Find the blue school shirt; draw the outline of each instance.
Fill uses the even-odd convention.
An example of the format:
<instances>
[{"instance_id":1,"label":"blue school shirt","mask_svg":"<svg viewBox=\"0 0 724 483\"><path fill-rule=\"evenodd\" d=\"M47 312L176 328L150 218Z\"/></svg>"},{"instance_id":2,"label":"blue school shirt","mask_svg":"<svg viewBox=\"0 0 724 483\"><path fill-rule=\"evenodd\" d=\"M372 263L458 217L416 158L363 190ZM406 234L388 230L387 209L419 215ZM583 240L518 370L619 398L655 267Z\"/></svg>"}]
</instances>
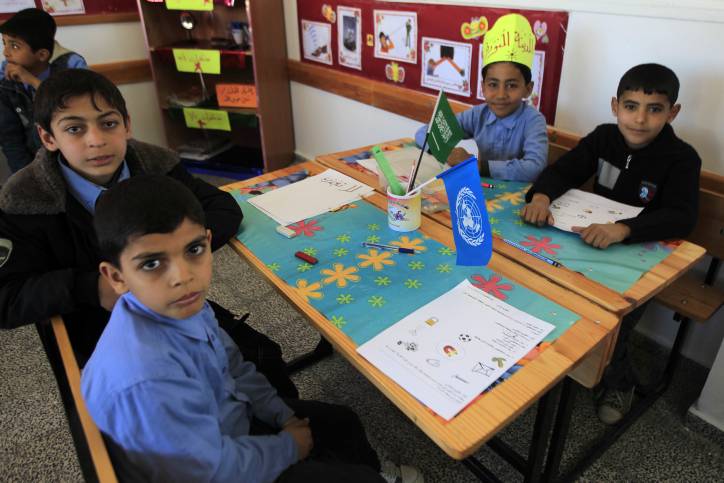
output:
<instances>
[{"instance_id":1,"label":"blue school shirt","mask_svg":"<svg viewBox=\"0 0 724 483\"><path fill-rule=\"evenodd\" d=\"M64 163L65 162L58 161L63 176L72 195L87 211L93 215L95 214L95 207L98 199L102 192L108 189L108 188L96 184L80 175ZM121 166L121 170L113 184L126 180L130 177L130 172L125 159Z\"/></svg>"},{"instance_id":2,"label":"blue school shirt","mask_svg":"<svg viewBox=\"0 0 724 483\"><path fill-rule=\"evenodd\" d=\"M520 107L512 114L502 119L497 117L486 104L481 104L461 113L456 116L465 135L465 139L474 138L479 151L478 158L488 161L491 177L504 180L525 181L534 181L547 164L548 147L547 128L544 115L525 103L521 103ZM427 124L416 132L415 139L418 146L423 146Z\"/></svg>"},{"instance_id":3,"label":"blue school shirt","mask_svg":"<svg viewBox=\"0 0 724 483\"><path fill-rule=\"evenodd\" d=\"M164 317L145 307L129 292L117 300L108 324L82 374L81 389L89 412L99 429L123 449L124 460L133 467L128 472L142 475L144 481L272 481L298 459L296 444L288 432L273 435L249 436L252 416L277 429L294 414L278 396L265 377L259 374L252 363L243 361L238 348L219 326L209 304L191 318L180 320Z\"/></svg>"}]
</instances>

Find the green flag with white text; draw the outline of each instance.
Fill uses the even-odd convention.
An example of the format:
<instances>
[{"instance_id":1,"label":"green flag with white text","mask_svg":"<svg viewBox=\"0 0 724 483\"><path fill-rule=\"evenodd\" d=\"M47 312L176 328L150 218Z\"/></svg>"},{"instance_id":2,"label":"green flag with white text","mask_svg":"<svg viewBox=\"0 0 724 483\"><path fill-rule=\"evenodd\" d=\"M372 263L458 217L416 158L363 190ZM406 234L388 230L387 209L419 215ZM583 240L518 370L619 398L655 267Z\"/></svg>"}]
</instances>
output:
<instances>
[{"instance_id":1,"label":"green flag with white text","mask_svg":"<svg viewBox=\"0 0 724 483\"><path fill-rule=\"evenodd\" d=\"M441 90L428 129L427 143L430 149L431 154L441 163L445 163L451 151L464 136L463 132L452 109L449 104L446 95Z\"/></svg>"}]
</instances>

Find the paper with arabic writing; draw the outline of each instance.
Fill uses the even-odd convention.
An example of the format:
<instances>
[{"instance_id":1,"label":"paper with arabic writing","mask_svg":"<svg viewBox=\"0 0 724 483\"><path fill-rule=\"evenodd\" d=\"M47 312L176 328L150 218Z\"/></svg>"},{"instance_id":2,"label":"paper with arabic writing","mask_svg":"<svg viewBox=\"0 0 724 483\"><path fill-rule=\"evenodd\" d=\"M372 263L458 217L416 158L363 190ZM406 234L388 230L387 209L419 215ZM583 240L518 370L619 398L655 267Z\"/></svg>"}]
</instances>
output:
<instances>
[{"instance_id":1,"label":"paper with arabic writing","mask_svg":"<svg viewBox=\"0 0 724 483\"><path fill-rule=\"evenodd\" d=\"M600 224L614 223L623 219L635 218L644 208L636 207L617 202L596 194L575 189L571 189L551 202L550 209L555 222L553 226L562 230L572 232L572 226L585 227L595 223Z\"/></svg>"},{"instance_id":2,"label":"paper with arabic writing","mask_svg":"<svg viewBox=\"0 0 724 483\"><path fill-rule=\"evenodd\" d=\"M474 287L467 279L452 289L415 311L359 347L358 352L416 398L446 420L451 419L549 334L555 326L514 307Z\"/></svg>"},{"instance_id":3,"label":"paper with arabic writing","mask_svg":"<svg viewBox=\"0 0 724 483\"><path fill-rule=\"evenodd\" d=\"M248 202L279 223L286 226L299 221L319 215L357 200L374 192L373 188L348 176L331 169L327 170L319 174L253 198Z\"/></svg>"}]
</instances>

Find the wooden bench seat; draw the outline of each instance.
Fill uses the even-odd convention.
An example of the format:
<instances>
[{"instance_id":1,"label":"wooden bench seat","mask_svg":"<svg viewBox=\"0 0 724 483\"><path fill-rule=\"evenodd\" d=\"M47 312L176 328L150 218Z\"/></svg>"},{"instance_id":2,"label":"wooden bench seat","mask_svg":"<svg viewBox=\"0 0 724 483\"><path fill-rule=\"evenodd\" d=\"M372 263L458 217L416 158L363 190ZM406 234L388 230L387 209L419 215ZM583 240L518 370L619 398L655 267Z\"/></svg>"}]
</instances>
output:
<instances>
[{"instance_id":1,"label":"wooden bench seat","mask_svg":"<svg viewBox=\"0 0 724 483\"><path fill-rule=\"evenodd\" d=\"M712 317L724 302L724 290L706 284L698 274L686 274L661 292L656 298L658 302L683 316L699 322L705 321Z\"/></svg>"},{"instance_id":2,"label":"wooden bench seat","mask_svg":"<svg viewBox=\"0 0 724 483\"><path fill-rule=\"evenodd\" d=\"M58 316L52 318L50 322L43 323L44 327L38 327L51 364L56 376L70 426L84 478L86 482L117 483L117 478L101 433L88 412L81 393L80 380L81 374L75 356L63 319ZM48 323L51 330L46 331Z\"/></svg>"}]
</instances>

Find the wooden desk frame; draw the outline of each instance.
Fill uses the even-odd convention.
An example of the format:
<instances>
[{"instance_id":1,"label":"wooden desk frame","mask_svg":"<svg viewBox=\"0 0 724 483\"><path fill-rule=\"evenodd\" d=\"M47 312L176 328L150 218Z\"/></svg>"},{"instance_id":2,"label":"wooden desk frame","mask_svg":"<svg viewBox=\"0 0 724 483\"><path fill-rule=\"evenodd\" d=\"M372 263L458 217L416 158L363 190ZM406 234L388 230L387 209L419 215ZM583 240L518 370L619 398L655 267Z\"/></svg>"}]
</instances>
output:
<instances>
[{"instance_id":1,"label":"wooden desk frame","mask_svg":"<svg viewBox=\"0 0 724 483\"><path fill-rule=\"evenodd\" d=\"M492 439L491 447L505 450L505 444L492 437L540 398L539 410L528 462L519 456L503 456L516 467L525 465L526 479L533 480L539 476L545 454L548 433L552 423L550 416L555 405L548 397L541 399L577 366L589 371L591 379L599 378L604 365L586 365L586 355L601 350L618 327L618 318L580 296L504 257L494 254L488 267L521 285L546 295L582 317L544 352L504 383L477 400L451 421L445 422L358 354L354 342L327 321L325 317L259 260L250 250L237 240L232 240L231 247L273 284L276 290L299 310L321 334L358 370L404 413L444 451L454 459L462 460L479 477L486 477L486 470L476 461L468 458L485 443ZM325 168L317 163L307 162L223 187L227 191L270 180L305 169L316 175ZM451 231L431 219L423 219L422 228L430 237L448 246L454 246ZM365 199L382 211L386 211L386 198L377 193Z\"/></svg>"}]
</instances>

